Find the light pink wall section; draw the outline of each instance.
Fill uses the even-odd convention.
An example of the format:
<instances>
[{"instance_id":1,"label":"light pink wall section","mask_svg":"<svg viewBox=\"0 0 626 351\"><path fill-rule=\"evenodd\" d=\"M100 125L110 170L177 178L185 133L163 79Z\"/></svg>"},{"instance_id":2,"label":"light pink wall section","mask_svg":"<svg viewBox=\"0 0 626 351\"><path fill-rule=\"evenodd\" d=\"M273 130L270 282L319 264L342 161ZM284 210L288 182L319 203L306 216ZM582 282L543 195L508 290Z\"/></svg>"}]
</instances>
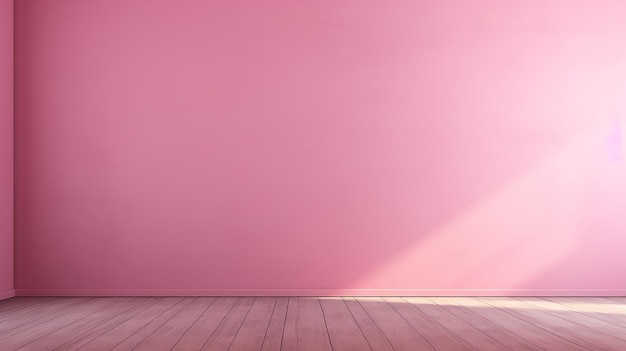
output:
<instances>
[{"instance_id":1,"label":"light pink wall section","mask_svg":"<svg viewBox=\"0 0 626 351\"><path fill-rule=\"evenodd\" d=\"M13 0L0 0L0 299L14 296L13 277L13 168Z\"/></svg>"},{"instance_id":2,"label":"light pink wall section","mask_svg":"<svg viewBox=\"0 0 626 351\"><path fill-rule=\"evenodd\" d=\"M19 0L16 5L17 54L16 283L19 293L103 293L219 291L329 292L362 291L452 292L493 291L520 293L550 291L611 293L626 290L626 139L626 2L614 0L339 1L165 0Z\"/></svg>"}]
</instances>

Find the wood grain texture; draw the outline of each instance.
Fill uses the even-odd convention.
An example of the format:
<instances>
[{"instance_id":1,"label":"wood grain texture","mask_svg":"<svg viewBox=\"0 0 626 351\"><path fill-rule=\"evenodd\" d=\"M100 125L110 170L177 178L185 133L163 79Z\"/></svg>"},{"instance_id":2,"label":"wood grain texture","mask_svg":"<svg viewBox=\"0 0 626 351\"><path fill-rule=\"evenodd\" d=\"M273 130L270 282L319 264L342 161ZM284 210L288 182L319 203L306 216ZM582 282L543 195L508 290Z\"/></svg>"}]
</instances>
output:
<instances>
[{"instance_id":1,"label":"wood grain texture","mask_svg":"<svg viewBox=\"0 0 626 351\"><path fill-rule=\"evenodd\" d=\"M244 351L249 350L260 350L262 346L271 318L276 302L276 298L270 297L258 297L254 302L228 350L240 350Z\"/></svg>"},{"instance_id":2,"label":"wood grain texture","mask_svg":"<svg viewBox=\"0 0 626 351\"><path fill-rule=\"evenodd\" d=\"M72 322L21 348L24 351L31 351L52 350L61 346L73 338L81 335L87 332L115 316L128 310L141 301L129 298L116 301L115 303L108 305L104 308Z\"/></svg>"},{"instance_id":3,"label":"wood grain texture","mask_svg":"<svg viewBox=\"0 0 626 351\"><path fill-rule=\"evenodd\" d=\"M613 330L619 335L626 335L626 304L621 304L617 299L605 300L598 298L569 298L560 297L556 298L527 298L522 301L551 313L556 313L560 316L567 318L573 318L580 322L585 321L595 324L606 326L608 329Z\"/></svg>"},{"instance_id":4,"label":"wood grain texture","mask_svg":"<svg viewBox=\"0 0 626 351\"><path fill-rule=\"evenodd\" d=\"M461 303L457 303L454 298L448 297L429 297L428 300L440 306L451 313L470 324L483 333L489 336L511 350L530 351L541 351L543 349L530 341L523 338L513 332L501 326L495 321L493 321L480 314L473 311L471 307L465 306Z\"/></svg>"},{"instance_id":5,"label":"wood grain texture","mask_svg":"<svg viewBox=\"0 0 626 351\"><path fill-rule=\"evenodd\" d=\"M515 299L503 298L482 298L482 300L495 307L497 307L523 320L536 325L540 325L546 330L552 333L570 341L582 347L593 350L599 349L612 350L626 350L626 343L622 340L613 337L601 330L594 330L553 314L545 312L545 310L533 308L531 305Z\"/></svg>"},{"instance_id":6,"label":"wood grain texture","mask_svg":"<svg viewBox=\"0 0 626 351\"><path fill-rule=\"evenodd\" d=\"M400 316L436 350L465 351L475 350L469 344L445 328L441 323L425 314L419 309L402 298L398 297L394 298L384 298Z\"/></svg>"},{"instance_id":7,"label":"wood grain texture","mask_svg":"<svg viewBox=\"0 0 626 351\"><path fill-rule=\"evenodd\" d=\"M75 351L80 349L87 344L121 324L136 316L158 300L154 298L136 298L135 301L136 305L133 307L121 313L86 332L81 335L77 335L56 349L58 351Z\"/></svg>"},{"instance_id":8,"label":"wood grain texture","mask_svg":"<svg viewBox=\"0 0 626 351\"><path fill-rule=\"evenodd\" d=\"M282 350L317 350L321 351L326 350L332 350L322 310L318 298L314 297L293 297L289 299L283 339Z\"/></svg>"},{"instance_id":9,"label":"wood grain texture","mask_svg":"<svg viewBox=\"0 0 626 351\"><path fill-rule=\"evenodd\" d=\"M0 350L40 351L45 350L258 350L266 351L319 350L524 350L528 351L549 350L626 350L626 327L623 323L626 315L626 298L576 298L488 297L480 298L458 297L358 297L256 297L109 297L105 298L79 297L75 298L12 298L0 304Z\"/></svg>"},{"instance_id":10,"label":"wood grain texture","mask_svg":"<svg viewBox=\"0 0 626 351\"><path fill-rule=\"evenodd\" d=\"M221 322L217 329L212 334L202 348L202 350L219 351L224 350L228 350L250 310L256 298L246 297L242 297L237 300L233 307Z\"/></svg>"},{"instance_id":11,"label":"wood grain texture","mask_svg":"<svg viewBox=\"0 0 626 351\"><path fill-rule=\"evenodd\" d=\"M367 350L371 350L371 348L343 299L339 298L320 298L320 302L325 319L329 336L333 350L352 350L356 351Z\"/></svg>"},{"instance_id":12,"label":"wood grain texture","mask_svg":"<svg viewBox=\"0 0 626 351\"><path fill-rule=\"evenodd\" d=\"M21 314L23 314L36 309L42 306L50 305L50 301L55 298L35 297L17 297L11 299L0 301L0 321L15 317Z\"/></svg>"},{"instance_id":13,"label":"wood grain texture","mask_svg":"<svg viewBox=\"0 0 626 351\"><path fill-rule=\"evenodd\" d=\"M173 350L200 350L207 341L209 337L213 334L237 302L239 298L225 297L216 300L190 327L183 335L176 345L173 348Z\"/></svg>"},{"instance_id":14,"label":"wood grain texture","mask_svg":"<svg viewBox=\"0 0 626 351\"><path fill-rule=\"evenodd\" d=\"M153 333L165 324L188 305L193 302L195 298L185 299L181 298L178 303L167 309L151 320L135 332L121 342L112 349L117 351L134 350L147 338L153 335Z\"/></svg>"},{"instance_id":15,"label":"wood grain texture","mask_svg":"<svg viewBox=\"0 0 626 351\"><path fill-rule=\"evenodd\" d=\"M470 307L476 313L495 322L502 327L511 331L525 339L535 341L543 348L559 350L561 349L578 350L586 350L586 348L580 346L575 343L550 332L541 326L526 321L502 309L492 306L481 300L476 298L454 298L454 300L461 304Z\"/></svg>"},{"instance_id":16,"label":"wood grain texture","mask_svg":"<svg viewBox=\"0 0 626 351\"><path fill-rule=\"evenodd\" d=\"M33 327L67 313L78 306L92 300L89 298L80 298L78 299L61 299L48 304L39 305L34 309L25 313L9 317L0 322L0 340L19 332Z\"/></svg>"},{"instance_id":17,"label":"wood grain texture","mask_svg":"<svg viewBox=\"0 0 626 351\"><path fill-rule=\"evenodd\" d=\"M522 301L526 304L530 305L534 309L538 308L546 313L569 321L595 331L602 331L603 334L608 335L626 342L626 327L623 320L626 315L626 311L620 311L620 305L612 305L604 310L605 307L599 308L599 305L592 301L585 303L581 303L576 300L572 303L563 305L555 304L551 305L544 303L537 302L539 299L529 299L517 300Z\"/></svg>"},{"instance_id":18,"label":"wood grain texture","mask_svg":"<svg viewBox=\"0 0 626 351\"><path fill-rule=\"evenodd\" d=\"M263 351L276 351L281 350L284 329L288 303L288 297L278 297L275 304L261 349Z\"/></svg>"},{"instance_id":19,"label":"wood grain texture","mask_svg":"<svg viewBox=\"0 0 626 351\"><path fill-rule=\"evenodd\" d=\"M132 318L125 321L116 326L112 329L99 336L80 348L80 350L88 350L95 351L107 349L112 349L122 342L140 332L141 328L174 306L182 302L182 298L156 298L156 301L150 306L136 315Z\"/></svg>"},{"instance_id":20,"label":"wood grain texture","mask_svg":"<svg viewBox=\"0 0 626 351\"><path fill-rule=\"evenodd\" d=\"M378 350L387 351L394 350L388 340L358 302L352 297L344 297L343 299L361 331L366 338L372 350Z\"/></svg>"},{"instance_id":21,"label":"wood grain texture","mask_svg":"<svg viewBox=\"0 0 626 351\"><path fill-rule=\"evenodd\" d=\"M434 347L427 342L421 334L417 331L389 304L379 297L363 298L361 297L356 299L365 311L385 336L395 350L434 350Z\"/></svg>"},{"instance_id":22,"label":"wood grain texture","mask_svg":"<svg viewBox=\"0 0 626 351\"><path fill-rule=\"evenodd\" d=\"M492 350L496 351L505 350L512 350L489 336L462 319L438 305L423 297L403 298L427 316L441 324L441 326L445 328L455 335L463 340L474 349L487 351Z\"/></svg>"},{"instance_id":23,"label":"wood grain texture","mask_svg":"<svg viewBox=\"0 0 626 351\"><path fill-rule=\"evenodd\" d=\"M149 351L170 350L180 339L189 328L215 300L215 298L209 298L202 297L194 299L165 323L155 330L149 335L138 345L132 350L143 351Z\"/></svg>"},{"instance_id":24,"label":"wood grain texture","mask_svg":"<svg viewBox=\"0 0 626 351\"><path fill-rule=\"evenodd\" d=\"M53 318L48 318L41 323L25 329L20 329L20 331L1 341L2 347L9 350L24 347L33 342L37 341L42 338L44 338L58 330L84 317L97 312L117 302L120 298L113 298L111 299L94 299L83 304L78 304L64 313L57 315Z\"/></svg>"}]
</instances>

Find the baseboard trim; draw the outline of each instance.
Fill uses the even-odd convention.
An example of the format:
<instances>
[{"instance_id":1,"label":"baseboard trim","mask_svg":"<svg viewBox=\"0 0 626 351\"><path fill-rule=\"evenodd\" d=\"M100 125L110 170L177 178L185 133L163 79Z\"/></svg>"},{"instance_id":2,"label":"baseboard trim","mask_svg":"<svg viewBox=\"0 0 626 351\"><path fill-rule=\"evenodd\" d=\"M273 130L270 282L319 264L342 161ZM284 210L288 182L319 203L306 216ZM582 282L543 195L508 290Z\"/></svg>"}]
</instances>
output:
<instances>
[{"instance_id":1,"label":"baseboard trim","mask_svg":"<svg viewBox=\"0 0 626 351\"><path fill-rule=\"evenodd\" d=\"M16 296L16 290L12 289L10 290L8 290L0 292L0 300L2 300L14 297Z\"/></svg>"},{"instance_id":2,"label":"baseboard trim","mask_svg":"<svg viewBox=\"0 0 626 351\"><path fill-rule=\"evenodd\" d=\"M17 289L0 294L0 299L4 296L8 297L19 296L626 296L626 289Z\"/></svg>"}]
</instances>

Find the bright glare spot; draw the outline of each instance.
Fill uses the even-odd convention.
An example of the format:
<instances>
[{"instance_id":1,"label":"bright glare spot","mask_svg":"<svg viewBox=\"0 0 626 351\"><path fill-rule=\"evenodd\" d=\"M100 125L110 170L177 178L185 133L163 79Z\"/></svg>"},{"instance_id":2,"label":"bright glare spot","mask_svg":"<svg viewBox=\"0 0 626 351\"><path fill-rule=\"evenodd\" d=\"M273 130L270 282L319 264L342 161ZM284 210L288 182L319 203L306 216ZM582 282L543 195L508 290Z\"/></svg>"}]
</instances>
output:
<instances>
[{"instance_id":1,"label":"bright glare spot","mask_svg":"<svg viewBox=\"0 0 626 351\"><path fill-rule=\"evenodd\" d=\"M471 298L460 298L455 300L453 304L473 308L506 308L526 310L541 310L554 311L592 313L626 314L626 304L613 303L579 302L564 301L560 303L550 301L535 299L526 299L492 298L487 298L483 300ZM487 304L490 302L497 302L497 307ZM439 301L436 303L444 305L448 303L440 303Z\"/></svg>"}]
</instances>

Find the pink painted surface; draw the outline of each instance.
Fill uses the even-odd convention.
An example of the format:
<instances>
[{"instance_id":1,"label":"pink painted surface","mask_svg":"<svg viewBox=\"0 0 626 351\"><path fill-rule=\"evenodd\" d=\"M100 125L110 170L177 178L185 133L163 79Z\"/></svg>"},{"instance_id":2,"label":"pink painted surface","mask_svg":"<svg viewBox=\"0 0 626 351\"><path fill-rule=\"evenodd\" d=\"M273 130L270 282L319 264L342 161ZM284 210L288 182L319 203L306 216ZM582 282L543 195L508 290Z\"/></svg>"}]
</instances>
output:
<instances>
[{"instance_id":1,"label":"pink painted surface","mask_svg":"<svg viewBox=\"0 0 626 351\"><path fill-rule=\"evenodd\" d=\"M626 157L622 130L626 125L626 1L498 1L325 1L21 0L16 3L17 44L16 287L27 291L122 291L182 289L562 289L626 289Z\"/></svg>"},{"instance_id":2,"label":"pink painted surface","mask_svg":"<svg viewBox=\"0 0 626 351\"><path fill-rule=\"evenodd\" d=\"M13 295L13 189L13 0L0 0L0 299Z\"/></svg>"}]
</instances>

